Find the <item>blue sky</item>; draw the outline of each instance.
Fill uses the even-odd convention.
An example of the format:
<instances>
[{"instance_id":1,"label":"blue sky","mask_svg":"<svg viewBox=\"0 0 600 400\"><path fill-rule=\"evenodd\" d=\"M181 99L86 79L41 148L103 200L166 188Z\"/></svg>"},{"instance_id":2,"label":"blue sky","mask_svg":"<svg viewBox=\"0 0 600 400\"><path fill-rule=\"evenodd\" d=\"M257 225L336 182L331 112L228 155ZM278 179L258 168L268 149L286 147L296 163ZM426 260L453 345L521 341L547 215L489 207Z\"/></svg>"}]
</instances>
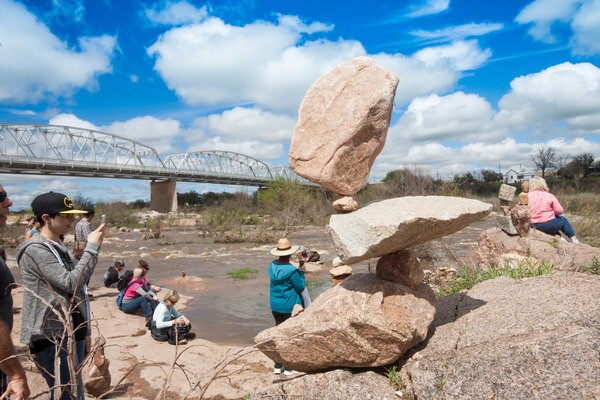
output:
<instances>
[{"instance_id":1,"label":"blue sky","mask_svg":"<svg viewBox=\"0 0 600 400\"><path fill-rule=\"evenodd\" d=\"M190 151L227 150L247 154L274 166L285 165L300 102L311 84L334 67L357 56L368 56L400 77L393 117L386 144L372 169L370 181L378 181L389 171L404 167L419 168L440 177L484 169L505 170L514 165L529 165L530 156L542 146L551 146L564 156L590 152L600 159L600 0L430 0L385 2L293 0L263 1L236 1L0 0L0 122L48 123L95 129L139 141L156 149L162 156ZM18 209L28 206L34 194L53 189L98 200L149 199L148 181L5 176L0 177ZM226 187L179 183L177 191L222 191Z\"/></svg>"}]
</instances>

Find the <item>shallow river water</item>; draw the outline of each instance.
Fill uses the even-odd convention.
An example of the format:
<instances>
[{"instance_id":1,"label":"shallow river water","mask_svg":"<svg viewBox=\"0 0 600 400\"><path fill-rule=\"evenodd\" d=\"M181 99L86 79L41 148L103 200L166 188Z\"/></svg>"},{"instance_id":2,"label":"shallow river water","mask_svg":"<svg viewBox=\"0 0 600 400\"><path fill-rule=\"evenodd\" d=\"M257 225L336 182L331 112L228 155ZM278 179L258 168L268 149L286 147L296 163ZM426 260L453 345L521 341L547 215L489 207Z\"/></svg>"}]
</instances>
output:
<instances>
[{"instance_id":1,"label":"shallow river water","mask_svg":"<svg viewBox=\"0 0 600 400\"><path fill-rule=\"evenodd\" d=\"M174 289L185 295L193 298L185 311L198 337L217 343L244 346L253 344L253 338L261 331L275 324L269 308L269 287L268 266L273 257L268 252L272 245L258 245L249 243L231 244L214 244L211 238L202 237L196 228L169 228L160 239L142 240L143 232L113 232L105 239L94 275L89 283L92 288L102 286L102 275L115 260L122 259L125 263L125 269L132 269L141 257L150 264L149 280L154 284ZM455 267L457 260L469 258L477 244L477 237L482 230L492 226L491 216L454 234L430 243L427 248L428 257L422 259L423 268L435 269L444 266ZM325 228L306 227L288 236L292 242L310 250L316 250L320 253L323 264L320 271L306 273L307 284L312 300L332 285L329 272L333 258L337 255ZM227 273L240 268L251 268L258 271L248 280L233 280ZM368 272L370 263L365 261L351 266L355 272ZM16 270L15 277L21 279Z\"/></svg>"}]
</instances>

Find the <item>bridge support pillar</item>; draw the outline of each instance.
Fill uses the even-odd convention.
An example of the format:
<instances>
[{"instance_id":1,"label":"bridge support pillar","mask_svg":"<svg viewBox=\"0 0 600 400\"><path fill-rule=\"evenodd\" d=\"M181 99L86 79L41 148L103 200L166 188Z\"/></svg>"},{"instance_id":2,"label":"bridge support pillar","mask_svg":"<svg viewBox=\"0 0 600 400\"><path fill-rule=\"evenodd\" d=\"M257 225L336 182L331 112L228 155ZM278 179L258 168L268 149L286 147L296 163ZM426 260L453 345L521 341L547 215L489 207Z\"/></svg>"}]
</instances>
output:
<instances>
[{"instance_id":1,"label":"bridge support pillar","mask_svg":"<svg viewBox=\"0 0 600 400\"><path fill-rule=\"evenodd\" d=\"M150 183L151 189L151 197L150 206L153 211L162 212L160 213L177 212L177 203L176 180L169 180L167 181L153 181Z\"/></svg>"}]
</instances>

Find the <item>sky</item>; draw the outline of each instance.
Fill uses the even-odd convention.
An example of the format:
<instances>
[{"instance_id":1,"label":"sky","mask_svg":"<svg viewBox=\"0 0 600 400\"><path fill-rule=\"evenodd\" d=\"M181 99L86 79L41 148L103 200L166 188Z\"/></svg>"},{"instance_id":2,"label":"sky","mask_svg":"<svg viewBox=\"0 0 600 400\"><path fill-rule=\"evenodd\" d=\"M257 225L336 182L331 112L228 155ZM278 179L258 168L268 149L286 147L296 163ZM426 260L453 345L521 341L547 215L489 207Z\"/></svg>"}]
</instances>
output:
<instances>
[{"instance_id":1,"label":"sky","mask_svg":"<svg viewBox=\"0 0 600 400\"><path fill-rule=\"evenodd\" d=\"M300 103L311 84L338 65L359 56L367 56L399 77L392 118L384 149L373 164L369 182L380 181L389 171L406 167L421 170L440 178L486 169L505 171L516 164L531 167L530 157L541 148L551 147L566 157L588 152L600 159L600 0L415 0L370 2L353 0L335 1L297 0L176 1L128 0L0 0L0 122L66 125L111 133L152 146L162 156L204 150L229 150L251 156L274 166L288 165L289 147ZM3 174L0 179L18 209L28 207L35 195L51 189L100 201L150 199L149 181L34 177ZM178 183L177 191L255 190L250 188Z\"/></svg>"}]
</instances>

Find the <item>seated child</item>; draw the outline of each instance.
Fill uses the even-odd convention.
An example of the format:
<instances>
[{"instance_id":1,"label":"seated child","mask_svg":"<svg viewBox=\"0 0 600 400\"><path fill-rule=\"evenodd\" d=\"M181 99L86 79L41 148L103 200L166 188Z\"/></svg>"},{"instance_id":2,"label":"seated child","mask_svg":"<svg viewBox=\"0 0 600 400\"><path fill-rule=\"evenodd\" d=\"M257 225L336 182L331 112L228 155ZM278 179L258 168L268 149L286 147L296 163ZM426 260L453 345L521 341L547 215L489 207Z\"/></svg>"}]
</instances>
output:
<instances>
[{"instance_id":1,"label":"seated child","mask_svg":"<svg viewBox=\"0 0 600 400\"><path fill-rule=\"evenodd\" d=\"M166 293L162 302L156 308L153 315L153 319L151 327L151 334L154 339L158 341L167 341L171 344L187 344L186 337L192 327L188 319L176 310L174 306L179 300L179 294L173 290Z\"/></svg>"}]
</instances>

